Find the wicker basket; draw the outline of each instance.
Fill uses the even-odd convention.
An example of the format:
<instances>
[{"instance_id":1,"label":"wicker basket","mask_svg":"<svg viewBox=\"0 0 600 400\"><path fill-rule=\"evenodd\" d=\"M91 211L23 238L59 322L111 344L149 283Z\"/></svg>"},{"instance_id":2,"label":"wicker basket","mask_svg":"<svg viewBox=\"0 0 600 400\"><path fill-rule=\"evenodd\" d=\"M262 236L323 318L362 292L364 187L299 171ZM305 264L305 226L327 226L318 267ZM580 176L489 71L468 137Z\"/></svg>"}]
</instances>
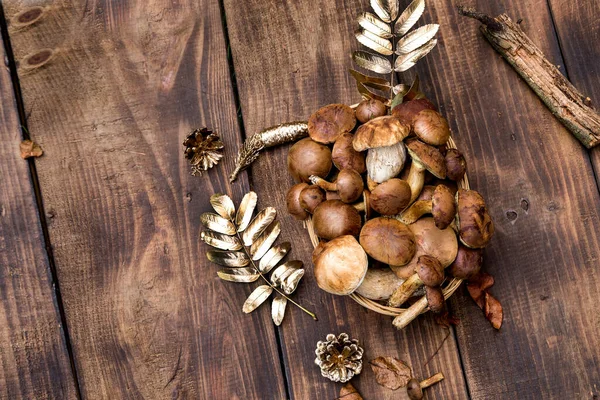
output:
<instances>
[{"instance_id":1,"label":"wicker basket","mask_svg":"<svg viewBox=\"0 0 600 400\"><path fill-rule=\"evenodd\" d=\"M353 292L350 297L364 307L381 314L395 317L393 323L397 328L401 329L406 326L420 314L428 311L427 302L425 295L407 308L400 308L390 307L373 300L366 298L361 295ZM463 280L452 278L443 288L445 300L452 296L461 284ZM306 220L306 227L309 233L312 244L315 248L319 243L319 239L314 230L312 219ZM459 189L470 189L466 173L464 177L458 184ZM450 137L447 143L447 147L457 149L454 140Z\"/></svg>"}]
</instances>

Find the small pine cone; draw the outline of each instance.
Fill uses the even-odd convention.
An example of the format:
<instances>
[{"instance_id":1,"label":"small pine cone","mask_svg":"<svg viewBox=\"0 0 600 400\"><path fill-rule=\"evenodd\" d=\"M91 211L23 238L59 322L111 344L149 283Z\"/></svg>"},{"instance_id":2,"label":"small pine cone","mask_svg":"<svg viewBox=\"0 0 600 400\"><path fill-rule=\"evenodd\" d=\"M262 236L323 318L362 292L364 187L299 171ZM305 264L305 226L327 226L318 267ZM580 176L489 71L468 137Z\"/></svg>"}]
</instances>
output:
<instances>
[{"instance_id":1,"label":"small pine cone","mask_svg":"<svg viewBox=\"0 0 600 400\"><path fill-rule=\"evenodd\" d=\"M358 345L358 340L354 339L350 339L346 333L342 333L337 337L333 334L328 334L325 341L319 341L317 344L315 363L320 367L322 376L326 377L332 381L344 383L348 381L355 375L360 374L362 367L363 348Z\"/></svg>"},{"instance_id":2,"label":"small pine cone","mask_svg":"<svg viewBox=\"0 0 600 400\"><path fill-rule=\"evenodd\" d=\"M184 154L186 159L189 159L192 166L192 175L200 175L205 171L215 166L223 156L222 151L224 145L218 134L206 128L196 129L187 136L183 143L185 147Z\"/></svg>"}]
</instances>

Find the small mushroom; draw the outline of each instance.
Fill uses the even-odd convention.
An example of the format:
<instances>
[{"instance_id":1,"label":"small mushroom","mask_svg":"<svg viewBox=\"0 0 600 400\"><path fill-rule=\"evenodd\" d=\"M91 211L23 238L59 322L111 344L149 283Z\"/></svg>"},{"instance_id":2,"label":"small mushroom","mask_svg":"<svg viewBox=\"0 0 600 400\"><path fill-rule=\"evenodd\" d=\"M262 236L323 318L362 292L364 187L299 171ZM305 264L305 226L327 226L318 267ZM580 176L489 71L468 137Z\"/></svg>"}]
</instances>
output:
<instances>
[{"instance_id":1,"label":"small mushroom","mask_svg":"<svg viewBox=\"0 0 600 400\"><path fill-rule=\"evenodd\" d=\"M313 214L313 224L316 235L321 238L327 240L331 240L337 237L347 235L358 236L361 230L362 221L359 213L354 207L339 200L326 200L317 206Z\"/></svg>"},{"instance_id":2,"label":"small mushroom","mask_svg":"<svg viewBox=\"0 0 600 400\"><path fill-rule=\"evenodd\" d=\"M352 143L354 136L353 134L346 132L338 138L333 146L332 153L332 159L333 163L339 170L344 169L352 169L356 171L360 174L366 172L365 153L354 150Z\"/></svg>"},{"instance_id":3,"label":"small mushroom","mask_svg":"<svg viewBox=\"0 0 600 400\"><path fill-rule=\"evenodd\" d=\"M422 400L424 395L423 390L443 380L445 376L441 373L437 373L431 377L424 380L420 382L414 378L410 379L406 387L407 393L410 400Z\"/></svg>"},{"instance_id":4,"label":"small mushroom","mask_svg":"<svg viewBox=\"0 0 600 400\"><path fill-rule=\"evenodd\" d=\"M444 145L448 140L450 136L449 126L447 120L440 114L437 111L426 109L420 112L413 118L412 123L413 130L416 136L422 141L428 144L436 146Z\"/></svg>"},{"instance_id":5,"label":"small mushroom","mask_svg":"<svg viewBox=\"0 0 600 400\"><path fill-rule=\"evenodd\" d=\"M378 100L374 99L368 99L360 102L356 109L356 118L363 124L374 118L386 115L387 113L387 108L384 103Z\"/></svg>"},{"instance_id":6,"label":"small mushroom","mask_svg":"<svg viewBox=\"0 0 600 400\"><path fill-rule=\"evenodd\" d=\"M407 182L396 178L392 178L380 184L373 189L371 193L370 204L375 211L382 215L396 215L406 207L409 203L411 195L410 187Z\"/></svg>"},{"instance_id":7,"label":"small mushroom","mask_svg":"<svg viewBox=\"0 0 600 400\"><path fill-rule=\"evenodd\" d=\"M300 203L300 194L304 189L310 187L307 183L302 182L291 187L288 191L286 197L286 206L289 214L293 216L296 220L305 220L310 216L305 210Z\"/></svg>"},{"instance_id":8,"label":"small mushroom","mask_svg":"<svg viewBox=\"0 0 600 400\"><path fill-rule=\"evenodd\" d=\"M449 273L457 279L467 280L472 277L480 271L483 261L483 249L470 249L464 246L460 245L458 249L457 257L449 268Z\"/></svg>"},{"instance_id":9,"label":"small mushroom","mask_svg":"<svg viewBox=\"0 0 600 400\"><path fill-rule=\"evenodd\" d=\"M462 180L466 172L467 168L467 164L465 159L461 152L456 149L451 148L447 150L445 157L445 161L447 173L447 178L453 181L457 182Z\"/></svg>"},{"instance_id":10,"label":"small mushroom","mask_svg":"<svg viewBox=\"0 0 600 400\"><path fill-rule=\"evenodd\" d=\"M446 168L444 158L438 149L432 146L426 144L416 139L410 139L406 141L407 150L412 160L411 168L407 180L411 188L411 199L410 203L414 202L419 195L424 185L425 171L428 171L436 177L440 179L445 179L446 173Z\"/></svg>"},{"instance_id":11,"label":"small mushroom","mask_svg":"<svg viewBox=\"0 0 600 400\"><path fill-rule=\"evenodd\" d=\"M361 295L366 298L377 301L381 301L388 300L396 289L402 284L403 280L397 277L389 267L379 268L370 267L367 272L362 284L356 289L356 293Z\"/></svg>"},{"instance_id":12,"label":"small mushroom","mask_svg":"<svg viewBox=\"0 0 600 400\"><path fill-rule=\"evenodd\" d=\"M310 138L316 142L326 144L335 142L343 133L352 131L356 124L356 119L354 110L349 106L342 104L331 104L321 108L311 115L308 121L308 131Z\"/></svg>"},{"instance_id":13,"label":"small mushroom","mask_svg":"<svg viewBox=\"0 0 600 400\"><path fill-rule=\"evenodd\" d=\"M458 211L457 218L457 224L460 241L466 246L470 248L483 248L489 243L494 232L494 225L483 198L479 193L473 190L469 190L459 189L456 195L457 207Z\"/></svg>"},{"instance_id":14,"label":"small mushroom","mask_svg":"<svg viewBox=\"0 0 600 400\"><path fill-rule=\"evenodd\" d=\"M431 110L436 111L436 107L427 99L418 99L413 101L404 102L398 105L392 109L392 115L398 118L406 124L411 124L415 116L420 112L424 110Z\"/></svg>"},{"instance_id":15,"label":"small mushroom","mask_svg":"<svg viewBox=\"0 0 600 400\"><path fill-rule=\"evenodd\" d=\"M437 314L441 313L445 308L445 300L441 286L433 287L426 286L425 288L426 292L426 296L427 302L429 306L430 311Z\"/></svg>"},{"instance_id":16,"label":"small mushroom","mask_svg":"<svg viewBox=\"0 0 600 400\"><path fill-rule=\"evenodd\" d=\"M293 145L289 150L287 159L288 171L297 182L308 182L311 175L322 177L326 177L329 173L332 167L331 154L331 150L326 146L315 142L309 138L304 138Z\"/></svg>"},{"instance_id":17,"label":"small mushroom","mask_svg":"<svg viewBox=\"0 0 600 400\"><path fill-rule=\"evenodd\" d=\"M313 213L315 208L321 203L326 200L326 195L324 190L319 187L315 185L306 186L300 193L299 200L300 206L306 211L311 214Z\"/></svg>"},{"instance_id":18,"label":"small mushroom","mask_svg":"<svg viewBox=\"0 0 600 400\"><path fill-rule=\"evenodd\" d=\"M316 282L321 289L327 292L337 295L348 295L352 293L360 286L364 279L368 269L368 259L367 255L361 246L353 236L348 235L338 237L328 242L323 245L314 261L314 274Z\"/></svg>"},{"instance_id":19,"label":"small mushroom","mask_svg":"<svg viewBox=\"0 0 600 400\"><path fill-rule=\"evenodd\" d=\"M415 236L408 227L397 220L385 217L379 217L367 221L360 232L360 243L368 254L376 260L387 264L391 266L401 266L407 264L413 257L415 253Z\"/></svg>"},{"instance_id":20,"label":"small mushroom","mask_svg":"<svg viewBox=\"0 0 600 400\"><path fill-rule=\"evenodd\" d=\"M392 295L389 300L389 306L393 307L397 307L406 302L413 294L417 290L424 285L428 287L436 287L441 285L445 279L444 272L444 268L438 260L428 255L423 255L418 257L417 266L417 272L411 276L400 285Z\"/></svg>"},{"instance_id":21,"label":"small mushroom","mask_svg":"<svg viewBox=\"0 0 600 400\"><path fill-rule=\"evenodd\" d=\"M431 213L434 219L436 226L440 229L444 229L452 223L455 217L456 213L455 197L451 190L444 185L440 185L436 186L431 200L422 200L416 201L400 215L399 220L408 225L413 223L424 215Z\"/></svg>"},{"instance_id":22,"label":"small mushroom","mask_svg":"<svg viewBox=\"0 0 600 400\"><path fill-rule=\"evenodd\" d=\"M363 179L359 173L351 169L342 169L339 173L335 183L328 182L322 178L316 176L312 176L309 178L311 182L325 190L337 192L343 202L347 203L351 203L357 200L362 194L364 187Z\"/></svg>"}]
</instances>

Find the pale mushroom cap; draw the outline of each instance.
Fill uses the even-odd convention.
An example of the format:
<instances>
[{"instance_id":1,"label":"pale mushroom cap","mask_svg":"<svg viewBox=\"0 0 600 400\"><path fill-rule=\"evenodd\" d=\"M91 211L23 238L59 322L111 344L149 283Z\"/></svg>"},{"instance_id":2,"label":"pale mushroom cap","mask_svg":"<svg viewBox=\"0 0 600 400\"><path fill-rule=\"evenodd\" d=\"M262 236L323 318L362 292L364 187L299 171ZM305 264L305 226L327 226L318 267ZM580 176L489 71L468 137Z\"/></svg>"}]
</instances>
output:
<instances>
[{"instance_id":1,"label":"pale mushroom cap","mask_svg":"<svg viewBox=\"0 0 600 400\"><path fill-rule=\"evenodd\" d=\"M321 289L327 292L338 295L348 295L352 293L360 286L364 279L368 269L368 260L367 255L361 246L353 236L346 235L336 238L325 244L321 252L316 259L314 267L314 274L316 282Z\"/></svg>"},{"instance_id":2,"label":"pale mushroom cap","mask_svg":"<svg viewBox=\"0 0 600 400\"><path fill-rule=\"evenodd\" d=\"M369 299L379 301L388 300L397 288L403 283L403 279L398 278L394 272L389 268L373 268L369 268L361 285L357 288L355 292Z\"/></svg>"},{"instance_id":3,"label":"pale mushroom cap","mask_svg":"<svg viewBox=\"0 0 600 400\"><path fill-rule=\"evenodd\" d=\"M415 251L415 239L413 234L407 226L395 219L384 217L379 217L367 221L360 232L360 243L368 254L376 260L390 265L399 266L404 265L410 261L414 255Z\"/></svg>"},{"instance_id":4,"label":"pale mushroom cap","mask_svg":"<svg viewBox=\"0 0 600 400\"><path fill-rule=\"evenodd\" d=\"M326 144L335 142L343 133L352 131L356 124L355 111L350 107L343 104L331 104L321 108L311 115L308 122L308 130L310 138L317 142Z\"/></svg>"},{"instance_id":5,"label":"pale mushroom cap","mask_svg":"<svg viewBox=\"0 0 600 400\"><path fill-rule=\"evenodd\" d=\"M396 117L390 116L383 116L372 119L357 129L353 142L353 146L356 151L363 151L372 148L391 146L401 141L408 136L411 128L407 125L402 123Z\"/></svg>"},{"instance_id":6,"label":"pale mushroom cap","mask_svg":"<svg viewBox=\"0 0 600 400\"><path fill-rule=\"evenodd\" d=\"M439 179L445 179L446 175L446 166L444 157L438 149L413 138L406 141L405 144L413 162L417 163L421 165Z\"/></svg>"},{"instance_id":7,"label":"pale mushroom cap","mask_svg":"<svg viewBox=\"0 0 600 400\"><path fill-rule=\"evenodd\" d=\"M368 176L373 182L380 183L384 182L396 176L402 171L407 157L406 154L406 148L403 142L399 142L391 146L372 148L368 150L366 158L366 167L368 174Z\"/></svg>"}]
</instances>

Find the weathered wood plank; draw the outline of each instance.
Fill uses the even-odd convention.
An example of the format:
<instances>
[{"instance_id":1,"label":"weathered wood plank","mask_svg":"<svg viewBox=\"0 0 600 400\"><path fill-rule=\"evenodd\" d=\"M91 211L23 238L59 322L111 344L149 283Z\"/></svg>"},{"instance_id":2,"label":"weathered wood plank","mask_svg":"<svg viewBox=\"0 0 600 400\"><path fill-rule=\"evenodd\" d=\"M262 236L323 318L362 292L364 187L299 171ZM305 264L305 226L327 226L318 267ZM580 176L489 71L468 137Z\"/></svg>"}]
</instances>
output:
<instances>
[{"instance_id":1,"label":"weathered wood plank","mask_svg":"<svg viewBox=\"0 0 600 400\"><path fill-rule=\"evenodd\" d=\"M351 104L361 99L347 70L350 66L349 51L358 47L353 37L355 16L368 9L368 2L320 1L315 2L247 1L242 8L236 1L226 0L224 3L246 131L250 133L281 122L308 118L311 113L323 105L335 102ZM449 338L434 359L424 366L448 332L436 325L431 317L423 318L403 332L398 332L391 326L391 318L369 312L348 298L335 297L319 290L313 278L310 258L312 251L308 235L300 223L287 216L282 219L284 235L294 240L293 253L305 262L307 274L296 296L319 315L317 323L296 310L290 309L281 329L283 348L291 396L296 399L331 399L337 397L340 386L326 380L314 364L314 347L329 333L346 332L359 339L366 349L364 370L355 384L366 399L396 399L400 394L378 386L366 361L381 355L396 356L410 363L419 378L441 371L447 376L444 382L428 390L428 399L464 399L467 395L454 338ZM285 192L293 183L285 169L287 152L286 147L268 151L252 168L253 185L263 198L285 215Z\"/></svg>"},{"instance_id":2,"label":"weathered wood plank","mask_svg":"<svg viewBox=\"0 0 600 400\"><path fill-rule=\"evenodd\" d=\"M238 201L249 186L246 175L233 187L226 184L240 140L230 80L218 1L151 1L37 2L43 11L38 18L29 1L14 1L4 5L16 58L30 129L47 153L37 164L46 211L52 215L49 226L82 393L85 398L203 398L210 399L259 398L266 392L279 399L285 396L274 331L267 313L245 316L240 309L251 288L220 281L204 254L206 248L199 240L199 215L209 209L208 197L214 192L227 192ZM204 124L220 130L229 156L217 168L201 178L191 177L181 144L190 129Z\"/></svg>"},{"instance_id":3,"label":"weathered wood plank","mask_svg":"<svg viewBox=\"0 0 600 400\"><path fill-rule=\"evenodd\" d=\"M19 144L22 140L19 118L10 73L6 66L0 69L0 193L0 399L68 399L76 397L76 391L54 291L50 268L28 165L19 155ZM5 50L3 46L0 50L0 56L5 57Z\"/></svg>"}]
</instances>

